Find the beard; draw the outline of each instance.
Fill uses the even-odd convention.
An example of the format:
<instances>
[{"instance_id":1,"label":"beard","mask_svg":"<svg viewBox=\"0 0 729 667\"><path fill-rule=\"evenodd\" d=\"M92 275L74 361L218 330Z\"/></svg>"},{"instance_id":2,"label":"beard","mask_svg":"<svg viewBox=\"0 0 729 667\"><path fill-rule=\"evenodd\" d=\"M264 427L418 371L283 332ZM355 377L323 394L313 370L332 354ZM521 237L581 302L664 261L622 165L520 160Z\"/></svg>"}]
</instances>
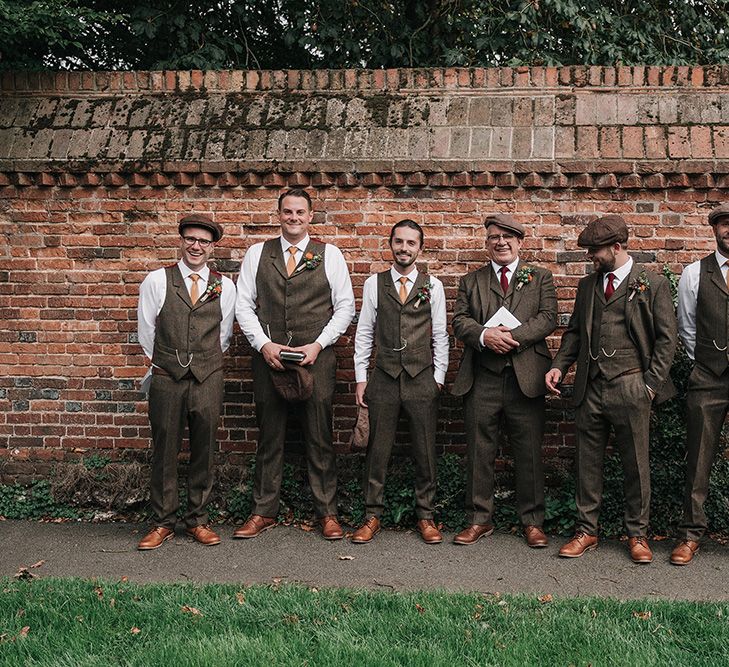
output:
<instances>
[{"instance_id":1,"label":"beard","mask_svg":"<svg viewBox=\"0 0 729 667\"><path fill-rule=\"evenodd\" d=\"M403 268L407 268L413 264L417 256L406 254L402 254L400 255L395 255L394 259L396 266Z\"/></svg>"}]
</instances>

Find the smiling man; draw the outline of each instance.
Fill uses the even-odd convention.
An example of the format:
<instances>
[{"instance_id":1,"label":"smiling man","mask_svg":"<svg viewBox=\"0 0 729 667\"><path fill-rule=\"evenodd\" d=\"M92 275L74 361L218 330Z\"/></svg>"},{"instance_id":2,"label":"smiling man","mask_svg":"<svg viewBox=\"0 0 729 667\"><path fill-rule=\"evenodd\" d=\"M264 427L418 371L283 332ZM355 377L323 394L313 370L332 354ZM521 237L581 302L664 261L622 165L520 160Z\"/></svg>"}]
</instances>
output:
<instances>
[{"instance_id":1,"label":"smiling man","mask_svg":"<svg viewBox=\"0 0 729 667\"><path fill-rule=\"evenodd\" d=\"M679 284L679 301L678 310L679 334L689 357L695 362L689 381L687 396L687 464L683 519L679 527L679 541L671 554L671 563L675 565L688 565L698 550L699 542L708 527L704 507L708 492L711 468L719 447L720 436L729 408L729 357L727 353L729 338L729 204L723 204L710 212L708 222L712 226L716 244L715 252L690 265L683 271Z\"/></svg>"},{"instance_id":2,"label":"smiling man","mask_svg":"<svg viewBox=\"0 0 729 667\"><path fill-rule=\"evenodd\" d=\"M396 434L399 416L402 411L408 418L412 443L411 448L415 470L415 490L417 529L426 544L442 543L442 537L433 519L433 504L436 486L435 445L439 397L447 372L449 351L444 290L439 279L418 271L415 263L423 246L423 229L415 222L406 218L393 226L389 243L394 262L390 269L369 277L364 284L362 309L356 331L354 360L357 405L369 408L370 435L365 465L365 522L351 537L353 543L368 543L379 531L383 504L385 476ZM375 366L368 381L367 376L371 353L376 345Z\"/></svg>"},{"instance_id":3,"label":"smiling man","mask_svg":"<svg viewBox=\"0 0 729 667\"><path fill-rule=\"evenodd\" d=\"M630 555L635 564L651 563L653 556L647 540L650 503L649 424L652 404L666 400L676 393L669 375L677 341L676 320L668 280L635 262L627 253L628 227L619 215L607 215L590 222L578 237L577 245L585 249L595 271L579 281L573 312L551 369L545 379L548 391L560 395L559 385L570 367L577 362L573 393L576 433L576 494L577 518L575 536L560 549L559 555L568 558L579 557L598 546L598 522L603 490L603 460L610 433L613 429L624 472L625 510L624 518Z\"/></svg>"},{"instance_id":4,"label":"smiling man","mask_svg":"<svg viewBox=\"0 0 729 667\"><path fill-rule=\"evenodd\" d=\"M312 374L313 392L301 401L301 419L315 512L324 538L331 540L342 539L343 533L337 519L336 484L336 461L332 438L332 400L335 387L336 360L333 345L350 324L355 312L353 291L346 263L340 250L333 245L310 238L308 231L314 215L309 194L305 190L293 189L283 193L278 199L278 216L282 236L252 246L246 253L241 266L237 287L236 317L253 350L252 360L256 411L259 433L256 457L252 512L244 524L234 532L234 538L253 538L275 525L279 504L287 420L291 405L276 388L274 374L285 372L284 357L300 356L299 366Z\"/></svg>"},{"instance_id":5,"label":"smiling man","mask_svg":"<svg viewBox=\"0 0 729 667\"><path fill-rule=\"evenodd\" d=\"M506 427L514 459L517 508L528 546L534 548L547 547L548 541L542 528L544 517L544 479L541 452L545 418L545 395L544 374L550 365L551 357L545 339L557 326L557 301L551 273L546 269L524 262L519 256L525 231L522 225L507 214L492 214L485 219L487 248L491 259L486 265L461 278L454 311L453 328L455 336L464 343L465 349L452 394L463 396L467 447L467 471L466 504L470 525L454 537L454 544L470 545L493 532L494 490L494 464L501 439L501 423Z\"/></svg>"},{"instance_id":6,"label":"smiling man","mask_svg":"<svg viewBox=\"0 0 729 667\"><path fill-rule=\"evenodd\" d=\"M235 288L231 280L210 269L208 263L216 243L223 235L222 227L204 215L190 215L179 222L181 262L150 273L141 284L138 309L138 339L146 355L152 361L149 409L153 446L150 500L157 524L138 544L140 550L154 550L173 537L179 503L177 461L186 426L189 430L190 457L187 481L187 511L184 518L187 534L205 546L219 544L220 538L208 525L207 505L213 481L213 459L217 429L223 401L223 352L227 349L232 332L235 302Z\"/></svg>"}]
</instances>

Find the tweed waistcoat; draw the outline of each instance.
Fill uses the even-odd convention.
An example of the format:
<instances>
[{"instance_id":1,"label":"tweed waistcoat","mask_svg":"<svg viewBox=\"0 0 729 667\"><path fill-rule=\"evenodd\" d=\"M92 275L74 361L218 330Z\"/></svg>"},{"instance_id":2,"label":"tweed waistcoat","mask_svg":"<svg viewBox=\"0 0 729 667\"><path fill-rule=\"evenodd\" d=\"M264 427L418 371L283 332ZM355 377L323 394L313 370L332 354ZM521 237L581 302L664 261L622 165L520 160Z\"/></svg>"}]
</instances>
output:
<instances>
[{"instance_id":1,"label":"tweed waistcoat","mask_svg":"<svg viewBox=\"0 0 729 667\"><path fill-rule=\"evenodd\" d=\"M256 303L256 313L265 332L274 343L295 346L309 344L317 338L331 318L333 311L330 286L326 276L324 260L325 244L310 239L301 261L292 275L287 275L280 238L274 238L264 243L256 277L257 298ZM306 267L307 256L316 265L310 269Z\"/></svg>"},{"instance_id":2,"label":"tweed waistcoat","mask_svg":"<svg viewBox=\"0 0 729 667\"><path fill-rule=\"evenodd\" d=\"M625 314L626 302L628 292L627 285L629 280L625 279L606 303L605 299L602 280L597 280L592 323L590 377L594 377L599 373L609 381L627 371L642 368L640 352L629 336Z\"/></svg>"},{"instance_id":3,"label":"tweed waistcoat","mask_svg":"<svg viewBox=\"0 0 729 667\"><path fill-rule=\"evenodd\" d=\"M512 353L502 354L498 354L487 348L483 348L477 355L476 360L478 365L485 368L494 373L501 373L506 366L511 366L511 359ZM506 294L502 296L492 289L489 293L488 307L486 311L487 315L487 320L491 317L503 306L510 310L512 297L515 284L513 277L509 284ZM492 281L497 281L494 284L498 285L498 278L492 277Z\"/></svg>"},{"instance_id":4,"label":"tweed waistcoat","mask_svg":"<svg viewBox=\"0 0 729 667\"><path fill-rule=\"evenodd\" d=\"M200 300L193 306L183 277L177 265L165 268L166 278L166 297L156 323L152 363L169 373L175 380L179 380L190 372L199 383L223 366L223 355L220 344L220 326L222 315L219 298L211 296ZM208 284L221 279L221 275L211 271Z\"/></svg>"},{"instance_id":5,"label":"tweed waistcoat","mask_svg":"<svg viewBox=\"0 0 729 667\"><path fill-rule=\"evenodd\" d=\"M729 366L729 358L727 352L727 328L729 321L729 294L726 289L726 284L716 260L714 253L701 260L696 312L696 341L694 355L696 361L719 377Z\"/></svg>"},{"instance_id":6,"label":"tweed waistcoat","mask_svg":"<svg viewBox=\"0 0 729 667\"><path fill-rule=\"evenodd\" d=\"M398 378L403 370L410 376L414 377L432 364L432 326L430 301L420 299L417 294L430 282L428 274L419 274L404 304L400 300L389 270L378 273L377 282L376 359L375 366L394 378Z\"/></svg>"}]
</instances>

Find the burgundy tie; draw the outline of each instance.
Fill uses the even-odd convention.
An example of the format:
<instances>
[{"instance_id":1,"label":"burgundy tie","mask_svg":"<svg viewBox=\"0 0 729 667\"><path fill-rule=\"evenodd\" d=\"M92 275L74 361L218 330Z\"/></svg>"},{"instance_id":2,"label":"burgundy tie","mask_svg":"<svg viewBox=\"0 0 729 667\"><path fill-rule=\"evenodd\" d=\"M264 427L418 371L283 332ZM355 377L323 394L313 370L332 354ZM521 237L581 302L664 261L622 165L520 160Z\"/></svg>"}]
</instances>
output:
<instances>
[{"instance_id":1,"label":"burgundy tie","mask_svg":"<svg viewBox=\"0 0 729 667\"><path fill-rule=\"evenodd\" d=\"M507 277L508 267L503 265L500 270L500 282L501 288L503 293L506 294L509 284Z\"/></svg>"},{"instance_id":2,"label":"burgundy tie","mask_svg":"<svg viewBox=\"0 0 729 667\"><path fill-rule=\"evenodd\" d=\"M614 282L615 276L613 273L609 273L607 276L608 281L605 290L605 299L608 300L613 294L615 290Z\"/></svg>"}]
</instances>

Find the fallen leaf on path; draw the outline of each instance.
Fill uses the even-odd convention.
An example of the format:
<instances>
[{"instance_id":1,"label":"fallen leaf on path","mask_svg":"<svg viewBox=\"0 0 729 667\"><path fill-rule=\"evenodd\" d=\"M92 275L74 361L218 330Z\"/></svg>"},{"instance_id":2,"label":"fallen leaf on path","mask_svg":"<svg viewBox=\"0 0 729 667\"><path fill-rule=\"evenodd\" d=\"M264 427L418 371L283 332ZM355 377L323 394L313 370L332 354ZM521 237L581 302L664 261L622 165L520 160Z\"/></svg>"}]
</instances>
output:
<instances>
[{"instance_id":1,"label":"fallen leaf on path","mask_svg":"<svg viewBox=\"0 0 729 667\"><path fill-rule=\"evenodd\" d=\"M302 531L307 532L312 532L315 530L313 526L308 524L302 524L300 527Z\"/></svg>"},{"instance_id":2,"label":"fallen leaf on path","mask_svg":"<svg viewBox=\"0 0 729 667\"><path fill-rule=\"evenodd\" d=\"M642 620L646 620L650 619L652 615L652 611L643 611L639 612L635 611L632 613L633 617L638 618Z\"/></svg>"},{"instance_id":3,"label":"fallen leaf on path","mask_svg":"<svg viewBox=\"0 0 729 667\"><path fill-rule=\"evenodd\" d=\"M40 560L29 567L34 569L37 568L38 568L45 564L46 561L44 560Z\"/></svg>"},{"instance_id":4,"label":"fallen leaf on path","mask_svg":"<svg viewBox=\"0 0 729 667\"><path fill-rule=\"evenodd\" d=\"M130 634L135 635L139 634L142 631L137 627L135 626L130 629Z\"/></svg>"},{"instance_id":5,"label":"fallen leaf on path","mask_svg":"<svg viewBox=\"0 0 729 667\"><path fill-rule=\"evenodd\" d=\"M202 613L196 608L191 606L185 605L181 607L181 609L184 613L189 613L193 615L194 616L202 616Z\"/></svg>"},{"instance_id":6,"label":"fallen leaf on path","mask_svg":"<svg viewBox=\"0 0 729 667\"><path fill-rule=\"evenodd\" d=\"M125 575L121 577L121 583L125 583L129 581L128 576Z\"/></svg>"},{"instance_id":7,"label":"fallen leaf on path","mask_svg":"<svg viewBox=\"0 0 729 667\"><path fill-rule=\"evenodd\" d=\"M337 557L339 558L337 559L347 561L354 560L355 558L354 556L346 555L341 555Z\"/></svg>"},{"instance_id":8,"label":"fallen leaf on path","mask_svg":"<svg viewBox=\"0 0 729 667\"><path fill-rule=\"evenodd\" d=\"M553 596L550 594L545 594L543 595L538 597L538 601L543 604L551 603L553 600Z\"/></svg>"}]
</instances>

